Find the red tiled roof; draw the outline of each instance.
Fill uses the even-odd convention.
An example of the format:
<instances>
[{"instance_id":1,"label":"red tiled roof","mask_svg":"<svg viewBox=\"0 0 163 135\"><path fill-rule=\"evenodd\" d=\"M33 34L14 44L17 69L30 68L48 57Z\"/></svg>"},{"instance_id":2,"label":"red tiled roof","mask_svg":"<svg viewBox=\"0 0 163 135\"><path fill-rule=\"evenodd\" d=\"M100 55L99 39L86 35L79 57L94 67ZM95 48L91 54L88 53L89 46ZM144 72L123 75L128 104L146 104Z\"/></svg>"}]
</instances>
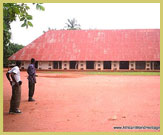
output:
<instances>
[{"instance_id":1,"label":"red tiled roof","mask_svg":"<svg viewBox=\"0 0 163 135\"><path fill-rule=\"evenodd\" d=\"M81 61L87 61L91 60L96 61L160 61L160 29L136 29L134 30L51 30L45 33L41 36L25 47L17 52L8 59L11 60L30 60L32 57L39 61L68 61L72 60Z\"/></svg>"}]
</instances>

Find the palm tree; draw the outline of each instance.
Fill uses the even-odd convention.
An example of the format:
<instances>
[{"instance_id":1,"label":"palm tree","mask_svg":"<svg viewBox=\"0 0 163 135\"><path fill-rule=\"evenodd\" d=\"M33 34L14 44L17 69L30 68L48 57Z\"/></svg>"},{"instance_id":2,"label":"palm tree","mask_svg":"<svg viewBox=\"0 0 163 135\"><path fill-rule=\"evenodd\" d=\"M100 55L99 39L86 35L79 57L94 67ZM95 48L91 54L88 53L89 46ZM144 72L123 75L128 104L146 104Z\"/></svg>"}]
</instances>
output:
<instances>
[{"instance_id":1,"label":"palm tree","mask_svg":"<svg viewBox=\"0 0 163 135\"><path fill-rule=\"evenodd\" d=\"M80 24L77 24L77 20L74 18L72 19L67 19L68 23L64 23L66 24L65 28L68 30L76 30L80 29Z\"/></svg>"}]
</instances>

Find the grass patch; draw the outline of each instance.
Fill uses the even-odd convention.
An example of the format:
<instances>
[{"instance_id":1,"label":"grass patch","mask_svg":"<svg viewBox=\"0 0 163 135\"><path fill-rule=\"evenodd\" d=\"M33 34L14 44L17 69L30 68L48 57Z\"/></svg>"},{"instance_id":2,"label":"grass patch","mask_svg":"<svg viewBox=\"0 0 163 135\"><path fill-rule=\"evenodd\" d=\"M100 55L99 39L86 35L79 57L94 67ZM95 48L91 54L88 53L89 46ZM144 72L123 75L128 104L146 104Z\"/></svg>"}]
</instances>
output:
<instances>
[{"instance_id":1,"label":"grass patch","mask_svg":"<svg viewBox=\"0 0 163 135\"><path fill-rule=\"evenodd\" d=\"M154 75L160 75L160 72L84 72L85 74L96 75L145 75L149 76Z\"/></svg>"},{"instance_id":2,"label":"grass patch","mask_svg":"<svg viewBox=\"0 0 163 135\"><path fill-rule=\"evenodd\" d=\"M90 75L141 75L145 76L158 75L159 77L160 73L161 72L97 72L91 71L77 72L65 71L67 72L61 71L41 71L41 73L45 73L54 74L52 73L57 74L65 74L69 73L67 74L73 73L71 74L76 73Z\"/></svg>"},{"instance_id":3,"label":"grass patch","mask_svg":"<svg viewBox=\"0 0 163 135\"><path fill-rule=\"evenodd\" d=\"M41 73L45 73L54 74L52 73L59 74L65 73L67 72L57 71L38 71Z\"/></svg>"}]
</instances>

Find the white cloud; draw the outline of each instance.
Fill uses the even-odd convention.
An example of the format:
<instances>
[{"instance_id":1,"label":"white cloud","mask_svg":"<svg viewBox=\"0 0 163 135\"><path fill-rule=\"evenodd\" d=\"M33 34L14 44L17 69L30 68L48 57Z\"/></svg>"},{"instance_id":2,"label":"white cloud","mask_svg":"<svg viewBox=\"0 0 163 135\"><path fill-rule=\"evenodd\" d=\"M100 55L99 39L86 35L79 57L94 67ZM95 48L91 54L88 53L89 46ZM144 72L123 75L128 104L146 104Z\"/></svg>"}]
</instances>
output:
<instances>
[{"instance_id":1,"label":"white cloud","mask_svg":"<svg viewBox=\"0 0 163 135\"><path fill-rule=\"evenodd\" d=\"M67 19L76 18L82 29L137 29L160 28L160 4L158 3L46 3L42 5L45 7L45 11L40 11L36 10L34 6L30 6L31 8L32 9L28 12L33 16L32 24L33 22L34 27L26 29L27 28L21 28L21 23L18 21L12 23L12 41L15 43L24 44L22 45L27 45L31 42L38 37L43 34L43 31L47 31L48 27L53 28L59 29L63 29L67 20Z\"/></svg>"}]
</instances>

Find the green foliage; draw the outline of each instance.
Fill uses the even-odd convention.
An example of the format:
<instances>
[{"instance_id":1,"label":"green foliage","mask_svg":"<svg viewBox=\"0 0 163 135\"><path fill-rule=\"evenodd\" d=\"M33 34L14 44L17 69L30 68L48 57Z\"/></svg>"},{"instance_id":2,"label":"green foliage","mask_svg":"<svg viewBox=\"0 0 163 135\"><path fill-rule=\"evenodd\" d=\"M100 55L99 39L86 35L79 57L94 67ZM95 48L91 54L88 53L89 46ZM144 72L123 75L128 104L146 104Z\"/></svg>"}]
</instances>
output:
<instances>
[{"instance_id":1,"label":"green foliage","mask_svg":"<svg viewBox=\"0 0 163 135\"><path fill-rule=\"evenodd\" d=\"M23 48L25 46L21 45L12 43L11 45L10 43L9 50L10 56L17 52L19 50Z\"/></svg>"},{"instance_id":2,"label":"green foliage","mask_svg":"<svg viewBox=\"0 0 163 135\"><path fill-rule=\"evenodd\" d=\"M46 9L44 7L39 4L36 4L36 8L37 10L41 10L44 11Z\"/></svg>"},{"instance_id":3,"label":"green foliage","mask_svg":"<svg viewBox=\"0 0 163 135\"><path fill-rule=\"evenodd\" d=\"M3 3L3 58L4 56L3 62L5 66L8 62L8 57L11 56L12 53L9 51L11 51L11 47L9 46L13 43L10 42L11 36L11 23L17 19L22 22L21 27L26 27L26 28L30 27L28 26L33 27L33 25L31 21L33 19L32 15L28 14L28 11L30 8L27 4L23 3ZM32 4L36 6L36 9L44 11L46 9L39 3L35 4L35 3ZM16 46L17 48L17 45Z\"/></svg>"},{"instance_id":4,"label":"green foliage","mask_svg":"<svg viewBox=\"0 0 163 135\"><path fill-rule=\"evenodd\" d=\"M10 43L10 45L5 47L5 48L4 52L5 50L4 62L5 60L4 67L7 67L9 63L8 58L9 57L15 53L19 50L23 48L25 46L21 45L15 44L14 43Z\"/></svg>"},{"instance_id":5,"label":"green foliage","mask_svg":"<svg viewBox=\"0 0 163 135\"><path fill-rule=\"evenodd\" d=\"M77 20L75 18L71 19L67 19L68 23L67 22L65 28L68 30L76 30L81 29L80 26L80 24L77 24Z\"/></svg>"}]
</instances>

